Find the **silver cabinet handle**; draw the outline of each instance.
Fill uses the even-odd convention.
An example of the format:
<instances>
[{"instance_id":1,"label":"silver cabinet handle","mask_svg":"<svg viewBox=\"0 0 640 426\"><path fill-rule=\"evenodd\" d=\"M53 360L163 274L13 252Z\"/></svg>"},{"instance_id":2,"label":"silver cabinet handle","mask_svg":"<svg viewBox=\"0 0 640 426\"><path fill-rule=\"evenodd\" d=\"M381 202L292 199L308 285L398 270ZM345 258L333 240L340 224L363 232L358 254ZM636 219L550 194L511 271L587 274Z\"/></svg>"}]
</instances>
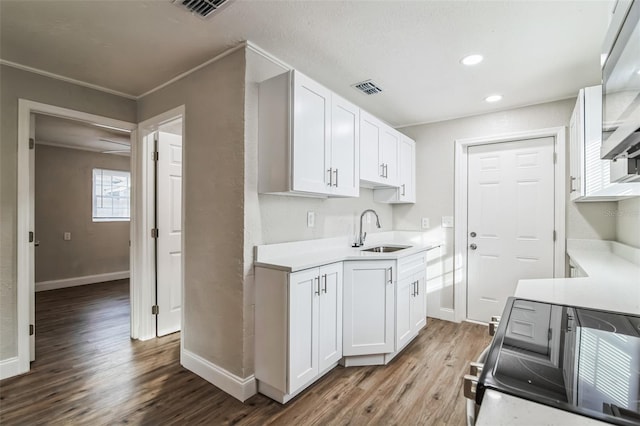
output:
<instances>
[{"instance_id":1,"label":"silver cabinet handle","mask_svg":"<svg viewBox=\"0 0 640 426\"><path fill-rule=\"evenodd\" d=\"M406 195L405 186L405 184L403 184L401 185L402 189L402 194L400 195L404 196Z\"/></svg>"},{"instance_id":2,"label":"silver cabinet handle","mask_svg":"<svg viewBox=\"0 0 640 426\"><path fill-rule=\"evenodd\" d=\"M419 281L416 281L416 295L418 296L420 295L419 288Z\"/></svg>"},{"instance_id":3,"label":"silver cabinet handle","mask_svg":"<svg viewBox=\"0 0 640 426\"><path fill-rule=\"evenodd\" d=\"M386 177L384 175L384 163L381 163L380 166L381 171L380 176L380 177L384 177L382 178Z\"/></svg>"},{"instance_id":4,"label":"silver cabinet handle","mask_svg":"<svg viewBox=\"0 0 640 426\"><path fill-rule=\"evenodd\" d=\"M576 177L572 176L570 176L570 193L578 191L576 190L578 189L574 188L574 183L577 179Z\"/></svg>"},{"instance_id":5,"label":"silver cabinet handle","mask_svg":"<svg viewBox=\"0 0 640 426\"><path fill-rule=\"evenodd\" d=\"M314 291L315 294L319 296L320 296L320 277L318 276L319 277L315 277L314 280L317 280L317 290Z\"/></svg>"},{"instance_id":6,"label":"silver cabinet handle","mask_svg":"<svg viewBox=\"0 0 640 426\"><path fill-rule=\"evenodd\" d=\"M335 175L335 182L334 186L337 187L338 187L338 171L337 167L334 171Z\"/></svg>"},{"instance_id":7,"label":"silver cabinet handle","mask_svg":"<svg viewBox=\"0 0 640 426\"><path fill-rule=\"evenodd\" d=\"M331 168L326 171L329 173L329 182L327 184L328 186L332 186L333 184L333 177L332 168Z\"/></svg>"},{"instance_id":8,"label":"silver cabinet handle","mask_svg":"<svg viewBox=\"0 0 640 426\"><path fill-rule=\"evenodd\" d=\"M411 283L412 290L411 291L411 296L414 297L415 295L415 281Z\"/></svg>"},{"instance_id":9,"label":"silver cabinet handle","mask_svg":"<svg viewBox=\"0 0 640 426\"><path fill-rule=\"evenodd\" d=\"M388 283L392 284L393 282L393 276L392 267L390 267L389 270L389 278Z\"/></svg>"},{"instance_id":10,"label":"silver cabinet handle","mask_svg":"<svg viewBox=\"0 0 640 426\"><path fill-rule=\"evenodd\" d=\"M474 243L473 243L469 246L471 250L475 250L477 249L477 245Z\"/></svg>"},{"instance_id":11,"label":"silver cabinet handle","mask_svg":"<svg viewBox=\"0 0 640 426\"><path fill-rule=\"evenodd\" d=\"M384 168L384 177L387 178L388 178L388 164L385 163Z\"/></svg>"},{"instance_id":12,"label":"silver cabinet handle","mask_svg":"<svg viewBox=\"0 0 640 426\"><path fill-rule=\"evenodd\" d=\"M463 380L464 384L464 394L465 398L471 399L475 401L476 396L476 392L478 381L478 377L471 375L465 375Z\"/></svg>"},{"instance_id":13,"label":"silver cabinet handle","mask_svg":"<svg viewBox=\"0 0 640 426\"><path fill-rule=\"evenodd\" d=\"M327 294L327 274L324 274L323 276L324 284L323 289L323 293Z\"/></svg>"}]
</instances>

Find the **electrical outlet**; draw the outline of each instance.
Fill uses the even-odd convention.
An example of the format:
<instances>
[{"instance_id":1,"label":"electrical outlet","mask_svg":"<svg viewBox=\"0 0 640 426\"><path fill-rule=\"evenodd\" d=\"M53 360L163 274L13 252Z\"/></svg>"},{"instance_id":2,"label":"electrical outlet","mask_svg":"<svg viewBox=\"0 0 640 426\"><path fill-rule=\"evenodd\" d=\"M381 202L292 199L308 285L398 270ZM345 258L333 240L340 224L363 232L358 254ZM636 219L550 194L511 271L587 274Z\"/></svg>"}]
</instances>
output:
<instances>
[{"instance_id":1,"label":"electrical outlet","mask_svg":"<svg viewBox=\"0 0 640 426\"><path fill-rule=\"evenodd\" d=\"M69 232L64 232L64 233L63 237L64 241L70 241L71 239L71 233Z\"/></svg>"},{"instance_id":2,"label":"electrical outlet","mask_svg":"<svg viewBox=\"0 0 640 426\"><path fill-rule=\"evenodd\" d=\"M454 224L454 220L453 216L443 216L442 219L442 227L445 228L453 228Z\"/></svg>"},{"instance_id":3,"label":"electrical outlet","mask_svg":"<svg viewBox=\"0 0 640 426\"><path fill-rule=\"evenodd\" d=\"M307 227L313 228L315 225L315 212L313 211L308 211L307 214Z\"/></svg>"},{"instance_id":4,"label":"electrical outlet","mask_svg":"<svg viewBox=\"0 0 640 426\"><path fill-rule=\"evenodd\" d=\"M421 227L424 229L428 229L430 226L429 222L429 218L425 217L424 216L421 220Z\"/></svg>"}]
</instances>

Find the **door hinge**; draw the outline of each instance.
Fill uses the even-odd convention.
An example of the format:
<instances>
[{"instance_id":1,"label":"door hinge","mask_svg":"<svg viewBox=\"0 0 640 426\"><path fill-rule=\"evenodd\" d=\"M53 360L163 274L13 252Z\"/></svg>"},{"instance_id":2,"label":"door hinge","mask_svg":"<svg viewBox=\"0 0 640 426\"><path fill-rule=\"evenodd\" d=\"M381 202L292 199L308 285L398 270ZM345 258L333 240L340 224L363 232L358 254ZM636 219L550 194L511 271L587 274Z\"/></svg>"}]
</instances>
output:
<instances>
[{"instance_id":1,"label":"door hinge","mask_svg":"<svg viewBox=\"0 0 640 426\"><path fill-rule=\"evenodd\" d=\"M29 326L29 334L30 336L34 335L35 329L34 330L34 326L35 325L31 324Z\"/></svg>"},{"instance_id":2,"label":"door hinge","mask_svg":"<svg viewBox=\"0 0 640 426\"><path fill-rule=\"evenodd\" d=\"M30 243L34 242L34 233L33 231L29 231L29 237L28 235L29 241Z\"/></svg>"},{"instance_id":3,"label":"door hinge","mask_svg":"<svg viewBox=\"0 0 640 426\"><path fill-rule=\"evenodd\" d=\"M33 138L29 138L29 148L30 150L35 148L35 140Z\"/></svg>"},{"instance_id":4,"label":"door hinge","mask_svg":"<svg viewBox=\"0 0 640 426\"><path fill-rule=\"evenodd\" d=\"M557 238L557 235L556 230L553 230L553 241L555 242Z\"/></svg>"},{"instance_id":5,"label":"door hinge","mask_svg":"<svg viewBox=\"0 0 640 426\"><path fill-rule=\"evenodd\" d=\"M152 308L152 315L158 315L159 313L159 306L157 305L153 305Z\"/></svg>"},{"instance_id":6,"label":"door hinge","mask_svg":"<svg viewBox=\"0 0 640 426\"><path fill-rule=\"evenodd\" d=\"M152 154L152 161L153 161L157 162L159 159L159 153L158 151L154 151Z\"/></svg>"},{"instance_id":7,"label":"door hinge","mask_svg":"<svg viewBox=\"0 0 640 426\"><path fill-rule=\"evenodd\" d=\"M151 229L151 236L152 238L157 239L159 234L159 232L158 228L155 228Z\"/></svg>"}]
</instances>

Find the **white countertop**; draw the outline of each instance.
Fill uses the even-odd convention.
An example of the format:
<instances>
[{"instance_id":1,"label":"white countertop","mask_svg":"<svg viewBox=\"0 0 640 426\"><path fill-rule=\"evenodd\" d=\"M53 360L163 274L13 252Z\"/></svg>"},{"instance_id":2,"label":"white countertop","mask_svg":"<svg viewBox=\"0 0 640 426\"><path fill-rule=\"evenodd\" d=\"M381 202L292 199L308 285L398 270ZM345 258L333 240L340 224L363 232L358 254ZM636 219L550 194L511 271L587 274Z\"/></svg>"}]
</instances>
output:
<instances>
[{"instance_id":1,"label":"white countertop","mask_svg":"<svg viewBox=\"0 0 640 426\"><path fill-rule=\"evenodd\" d=\"M582 269L589 276L577 278L565 278L520 280L515 293L516 297L553 303L635 314L640 314L640 249L635 249L612 241L580 240L568 240L567 245L568 254L574 264Z\"/></svg>"},{"instance_id":2,"label":"white countertop","mask_svg":"<svg viewBox=\"0 0 640 426\"><path fill-rule=\"evenodd\" d=\"M520 280L515 293L516 297L546 302L635 314L640 315L640 250L616 242L592 240L567 240L567 252L572 262L586 273L588 277ZM475 426L497 426L502 425L517 426L540 425L601 425L607 423L491 390L486 390Z\"/></svg>"},{"instance_id":3,"label":"white countertop","mask_svg":"<svg viewBox=\"0 0 640 426\"><path fill-rule=\"evenodd\" d=\"M553 425L572 426L599 426L609 424L592 418L586 417L534 402L526 400L489 389L485 391L480 411L475 426L512 426L516 425L523 426L549 426Z\"/></svg>"},{"instance_id":4,"label":"white countertop","mask_svg":"<svg viewBox=\"0 0 640 426\"><path fill-rule=\"evenodd\" d=\"M374 233L367 236L366 244L362 247L354 248L350 246L349 238L330 238L257 246L255 252L255 266L277 269L289 272L293 272L316 267L336 262L355 260L383 260L396 259L431 249L439 246L443 243L428 238L423 232L393 231L387 232ZM407 245L411 247L409 248L389 253L379 253L362 251L366 249L380 245L397 246Z\"/></svg>"}]
</instances>

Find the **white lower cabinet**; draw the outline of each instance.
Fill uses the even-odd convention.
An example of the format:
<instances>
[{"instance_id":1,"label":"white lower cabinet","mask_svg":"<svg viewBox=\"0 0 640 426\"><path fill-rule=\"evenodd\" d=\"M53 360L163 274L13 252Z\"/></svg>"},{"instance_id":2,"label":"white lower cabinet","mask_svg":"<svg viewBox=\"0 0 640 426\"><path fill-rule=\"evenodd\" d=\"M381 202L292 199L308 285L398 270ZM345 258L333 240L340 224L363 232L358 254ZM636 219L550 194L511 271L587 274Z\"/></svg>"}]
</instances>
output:
<instances>
[{"instance_id":1,"label":"white lower cabinet","mask_svg":"<svg viewBox=\"0 0 640 426\"><path fill-rule=\"evenodd\" d=\"M258 267L256 269L255 350L255 376L258 381L258 391L282 403L286 402L326 372L335 366L342 357L342 280L343 271L341 262L293 273Z\"/></svg>"},{"instance_id":2,"label":"white lower cabinet","mask_svg":"<svg viewBox=\"0 0 640 426\"><path fill-rule=\"evenodd\" d=\"M426 270L409 276L399 281L397 289L396 340L396 351L401 349L418 335L419 331L426 325Z\"/></svg>"},{"instance_id":3,"label":"white lower cabinet","mask_svg":"<svg viewBox=\"0 0 640 426\"><path fill-rule=\"evenodd\" d=\"M344 308L343 331L343 352L345 356L350 356L389 353L394 351L394 333L396 261L392 260L350 261L344 263Z\"/></svg>"}]
</instances>

